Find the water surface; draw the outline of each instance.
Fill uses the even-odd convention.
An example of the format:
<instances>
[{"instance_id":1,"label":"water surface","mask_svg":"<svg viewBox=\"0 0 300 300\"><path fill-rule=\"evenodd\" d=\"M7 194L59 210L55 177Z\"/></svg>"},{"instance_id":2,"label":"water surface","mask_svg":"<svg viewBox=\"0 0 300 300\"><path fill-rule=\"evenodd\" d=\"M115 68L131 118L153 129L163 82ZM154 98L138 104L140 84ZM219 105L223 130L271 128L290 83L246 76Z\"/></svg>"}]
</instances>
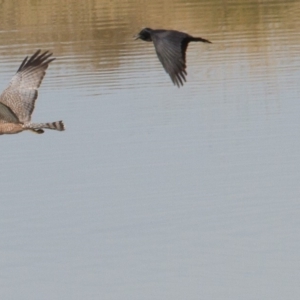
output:
<instances>
[{"instance_id":1,"label":"water surface","mask_svg":"<svg viewBox=\"0 0 300 300\"><path fill-rule=\"evenodd\" d=\"M0 275L0 294L3 299L279 299L297 299L299 295L299 251L300 111L299 96L300 68L299 3L292 1L159 1L143 2L130 0L125 2L113 1L5 1L1 4L0 87L4 89L24 57L33 53L36 49L51 50L57 59L51 64L44 79L33 116L35 122L64 120L67 130L63 133L48 131L43 135L27 133L1 137L1 146ZM174 86L158 61L152 44L133 40L132 36L146 26L156 28L172 28L211 40L211 45L196 43L190 45L187 54L187 83L180 89Z\"/></svg>"}]
</instances>

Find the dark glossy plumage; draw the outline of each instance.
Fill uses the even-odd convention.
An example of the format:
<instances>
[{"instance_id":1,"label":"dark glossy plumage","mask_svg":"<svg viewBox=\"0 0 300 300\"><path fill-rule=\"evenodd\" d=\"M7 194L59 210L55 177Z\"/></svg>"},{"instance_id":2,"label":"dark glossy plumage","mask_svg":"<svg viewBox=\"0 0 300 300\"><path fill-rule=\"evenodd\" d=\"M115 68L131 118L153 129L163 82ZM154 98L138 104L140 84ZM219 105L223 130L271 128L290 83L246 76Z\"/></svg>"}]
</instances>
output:
<instances>
[{"instance_id":1,"label":"dark glossy plumage","mask_svg":"<svg viewBox=\"0 0 300 300\"><path fill-rule=\"evenodd\" d=\"M210 41L199 37L194 37L188 34L181 32L173 30L160 30L162 29L155 30L148 28L144 28L135 38L151 42L152 40L155 47L157 55L164 68L171 78L171 79L179 88L186 80L185 76L187 75L186 68L186 52L189 42L194 41L199 41L207 43L211 43Z\"/></svg>"}]
</instances>

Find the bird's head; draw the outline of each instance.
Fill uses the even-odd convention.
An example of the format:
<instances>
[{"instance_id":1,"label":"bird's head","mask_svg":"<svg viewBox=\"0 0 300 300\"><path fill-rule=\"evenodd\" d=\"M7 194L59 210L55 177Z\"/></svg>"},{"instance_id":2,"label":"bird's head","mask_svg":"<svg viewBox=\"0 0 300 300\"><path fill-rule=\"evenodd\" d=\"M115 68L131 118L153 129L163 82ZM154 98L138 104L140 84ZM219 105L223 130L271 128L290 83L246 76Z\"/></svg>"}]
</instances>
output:
<instances>
[{"instance_id":1,"label":"bird's head","mask_svg":"<svg viewBox=\"0 0 300 300\"><path fill-rule=\"evenodd\" d=\"M152 40L151 35L152 29L148 28L145 28L141 30L138 34L138 35L135 36L135 40L140 39L142 40L151 42Z\"/></svg>"}]
</instances>

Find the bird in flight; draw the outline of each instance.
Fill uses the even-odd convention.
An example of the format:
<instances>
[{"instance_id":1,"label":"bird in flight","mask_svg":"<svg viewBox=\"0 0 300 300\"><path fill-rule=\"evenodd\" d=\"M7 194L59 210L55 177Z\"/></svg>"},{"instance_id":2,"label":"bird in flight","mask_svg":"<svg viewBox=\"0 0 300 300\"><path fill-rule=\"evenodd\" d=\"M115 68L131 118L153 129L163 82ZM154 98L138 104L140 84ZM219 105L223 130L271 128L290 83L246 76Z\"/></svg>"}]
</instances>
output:
<instances>
[{"instance_id":1,"label":"bird in flight","mask_svg":"<svg viewBox=\"0 0 300 300\"><path fill-rule=\"evenodd\" d=\"M26 57L20 66L17 72L12 78L8 87L4 90L0 96L0 134L13 134L28 130L39 134L44 133L44 129L51 129L61 131L65 129L62 121L47 123L31 123L31 116L35 106L35 102L38 96L38 89L45 75L48 65L56 58L51 58L52 54L48 51L41 53L41 50L37 50L30 58Z\"/></svg>"},{"instance_id":2,"label":"bird in flight","mask_svg":"<svg viewBox=\"0 0 300 300\"><path fill-rule=\"evenodd\" d=\"M173 30L165 30L159 29L155 30L148 28L143 28L135 38L136 40L139 39L150 42L153 41L154 46L158 57L165 70L171 78L172 82L178 86L178 87L183 86L184 81L186 81L185 75L187 75L186 68L186 52L189 42L199 41L207 43L212 43L208 40L204 39L200 37L194 37L186 33Z\"/></svg>"}]
</instances>

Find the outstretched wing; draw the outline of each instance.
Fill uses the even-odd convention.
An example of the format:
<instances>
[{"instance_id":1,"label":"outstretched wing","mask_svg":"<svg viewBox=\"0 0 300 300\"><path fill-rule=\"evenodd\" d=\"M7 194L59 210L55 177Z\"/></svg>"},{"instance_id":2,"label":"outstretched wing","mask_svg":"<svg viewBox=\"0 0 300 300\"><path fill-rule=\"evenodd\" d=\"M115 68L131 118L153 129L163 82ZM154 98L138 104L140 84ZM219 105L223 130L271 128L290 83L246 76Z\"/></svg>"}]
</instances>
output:
<instances>
[{"instance_id":1,"label":"outstretched wing","mask_svg":"<svg viewBox=\"0 0 300 300\"><path fill-rule=\"evenodd\" d=\"M24 59L17 72L13 77L10 82L9 86L4 90L0 97L0 102L9 108L13 112L20 122L29 122L31 118L31 115L34 109L35 101L38 95L38 88L40 85L50 62L51 62L56 58L49 58L53 55L47 51L41 54L41 50L37 50L28 60L28 56Z\"/></svg>"},{"instance_id":2,"label":"outstretched wing","mask_svg":"<svg viewBox=\"0 0 300 300\"><path fill-rule=\"evenodd\" d=\"M185 53L187 46L188 42L185 41L188 35L187 34L175 31L163 31L154 33L152 36L152 38L156 51L157 55L164 68L171 78L174 84L178 86L183 85L184 81L186 81L185 76L187 75L186 70Z\"/></svg>"}]
</instances>

